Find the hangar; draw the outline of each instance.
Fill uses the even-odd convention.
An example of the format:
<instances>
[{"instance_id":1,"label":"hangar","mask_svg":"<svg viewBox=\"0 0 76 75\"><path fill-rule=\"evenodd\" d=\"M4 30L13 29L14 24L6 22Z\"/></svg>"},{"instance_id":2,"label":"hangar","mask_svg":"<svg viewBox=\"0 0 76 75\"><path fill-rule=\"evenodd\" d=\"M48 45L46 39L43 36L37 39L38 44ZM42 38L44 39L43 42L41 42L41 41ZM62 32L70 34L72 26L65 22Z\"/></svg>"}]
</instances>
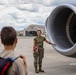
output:
<instances>
[{"instance_id":1,"label":"hangar","mask_svg":"<svg viewBox=\"0 0 76 75\"><path fill-rule=\"evenodd\" d=\"M37 30L41 30L43 35L45 35L46 34L44 25L30 25L26 28L24 28L24 30L19 31L16 33L20 36L37 36Z\"/></svg>"}]
</instances>

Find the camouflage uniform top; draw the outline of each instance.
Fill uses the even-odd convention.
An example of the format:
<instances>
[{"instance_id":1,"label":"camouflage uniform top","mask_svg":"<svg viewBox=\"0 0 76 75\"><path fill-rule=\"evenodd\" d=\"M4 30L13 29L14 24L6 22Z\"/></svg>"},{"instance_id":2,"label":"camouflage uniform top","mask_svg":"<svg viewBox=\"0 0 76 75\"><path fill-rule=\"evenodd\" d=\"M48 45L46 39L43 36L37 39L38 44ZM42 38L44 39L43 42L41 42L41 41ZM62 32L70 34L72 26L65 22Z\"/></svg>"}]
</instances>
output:
<instances>
[{"instance_id":1,"label":"camouflage uniform top","mask_svg":"<svg viewBox=\"0 0 76 75\"><path fill-rule=\"evenodd\" d=\"M36 46L40 47L38 48L43 48L43 43L46 39L46 38L42 36L38 36L35 38L34 39L36 42Z\"/></svg>"}]
</instances>

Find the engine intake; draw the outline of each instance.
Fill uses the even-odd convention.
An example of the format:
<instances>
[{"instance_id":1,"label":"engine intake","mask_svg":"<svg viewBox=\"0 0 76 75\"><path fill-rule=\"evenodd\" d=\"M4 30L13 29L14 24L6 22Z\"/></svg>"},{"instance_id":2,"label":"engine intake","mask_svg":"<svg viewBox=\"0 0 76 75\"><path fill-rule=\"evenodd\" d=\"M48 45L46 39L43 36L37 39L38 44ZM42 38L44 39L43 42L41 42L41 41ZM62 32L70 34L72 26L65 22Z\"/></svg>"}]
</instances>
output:
<instances>
[{"instance_id":1,"label":"engine intake","mask_svg":"<svg viewBox=\"0 0 76 75\"><path fill-rule=\"evenodd\" d=\"M76 57L76 43L75 45L76 41L76 8L75 4L62 4L64 5L60 5L55 8L47 19L46 22L46 31L50 41L56 44L56 47L54 47L58 52L64 55L71 57Z\"/></svg>"}]
</instances>

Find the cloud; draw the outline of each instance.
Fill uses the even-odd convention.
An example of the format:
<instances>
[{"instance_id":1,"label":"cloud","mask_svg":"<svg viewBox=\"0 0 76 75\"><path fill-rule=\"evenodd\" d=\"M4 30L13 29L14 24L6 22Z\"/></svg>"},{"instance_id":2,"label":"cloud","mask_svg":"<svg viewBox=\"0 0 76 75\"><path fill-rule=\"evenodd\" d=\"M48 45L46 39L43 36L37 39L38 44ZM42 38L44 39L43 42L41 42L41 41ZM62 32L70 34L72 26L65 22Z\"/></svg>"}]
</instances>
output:
<instances>
[{"instance_id":1,"label":"cloud","mask_svg":"<svg viewBox=\"0 0 76 75\"><path fill-rule=\"evenodd\" d=\"M18 6L15 7L18 9L24 11L36 12L40 9L39 8L37 4L29 3L31 4L22 4Z\"/></svg>"},{"instance_id":2,"label":"cloud","mask_svg":"<svg viewBox=\"0 0 76 75\"><path fill-rule=\"evenodd\" d=\"M34 3L39 4L50 5L54 5L62 3L65 3L76 2L75 0L0 0L0 4L3 5L13 5L17 4L15 5L19 4L17 5L23 4L27 4Z\"/></svg>"},{"instance_id":3,"label":"cloud","mask_svg":"<svg viewBox=\"0 0 76 75\"><path fill-rule=\"evenodd\" d=\"M56 6L60 4L67 3L76 3L76 1L74 0L53 0L51 4L49 5L52 6Z\"/></svg>"},{"instance_id":4,"label":"cloud","mask_svg":"<svg viewBox=\"0 0 76 75\"><path fill-rule=\"evenodd\" d=\"M26 4L31 2L31 0L26 1L28 0L0 0L0 5L9 5L22 4Z\"/></svg>"},{"instance_id":5,"label":"cloud","mask_svg":"<svg viewBox=\"0 0 76 75\"><path fill-rule=\"evenodd\" d=\"M34 0L33 1L31 0L27 1L26 5L24 2L22 4L21 2L16 0L16 2L12 1L13 2L6 2L9 0L7 0L7 1L2 3L3 4L5 5L0 5L0 11L1 9L0 16L0 27L7 26L12 26L17 30L21 30L23 27L23 30L25 26L26 27L32 24L44 25L45 23L45 21L47 17L50 13L49 10L51 11L50 7L47 7L42 4L40 3L42 2L38 2L38 4L36 1L33 3ZM19 3L21 4L18 4ZM13 5L10 5L11 4Z\"/></svg>"},{"instance_id":6,"label":"cloud","mask_svg":"<svg viewBox=\"0 0 76 75\"><path fill-rule=\"evenodd\" d=\"M74 0L0 0L0 31L3 26L8 26L6 25L11 26L13 26L16 30L20 30L23 29L28 26L32 24L46 25L45 24L46 19L50 14L51 12L55 7L56 6L63 3L72 3L70 2L74 3L73 2L75 3L76 1Z\"/></svg>"}]
</instances>

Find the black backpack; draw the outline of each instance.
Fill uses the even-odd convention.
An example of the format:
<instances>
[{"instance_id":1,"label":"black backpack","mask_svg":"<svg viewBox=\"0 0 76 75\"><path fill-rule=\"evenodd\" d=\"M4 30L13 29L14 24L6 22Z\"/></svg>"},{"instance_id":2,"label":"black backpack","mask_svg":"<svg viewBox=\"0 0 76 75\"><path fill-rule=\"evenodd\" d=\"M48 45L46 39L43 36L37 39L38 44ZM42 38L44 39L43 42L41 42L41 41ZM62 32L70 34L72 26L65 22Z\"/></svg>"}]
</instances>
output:
<instances>
[{"instance_id":1,"label":"black backpack","mask_svg":"<svg viewBox=\"0 0 76 75\"><path fill-rule=\"evenodd\" d=\"M10 57L5 59L1 57L0 58L0 75L7 75L8 70L12 65L13 61L15 63L17 72L17 75L20 75L18 66L16 62L14 61L18 58L20 57L18 56L16 57Z\"/></svg>"}]
</instances>

